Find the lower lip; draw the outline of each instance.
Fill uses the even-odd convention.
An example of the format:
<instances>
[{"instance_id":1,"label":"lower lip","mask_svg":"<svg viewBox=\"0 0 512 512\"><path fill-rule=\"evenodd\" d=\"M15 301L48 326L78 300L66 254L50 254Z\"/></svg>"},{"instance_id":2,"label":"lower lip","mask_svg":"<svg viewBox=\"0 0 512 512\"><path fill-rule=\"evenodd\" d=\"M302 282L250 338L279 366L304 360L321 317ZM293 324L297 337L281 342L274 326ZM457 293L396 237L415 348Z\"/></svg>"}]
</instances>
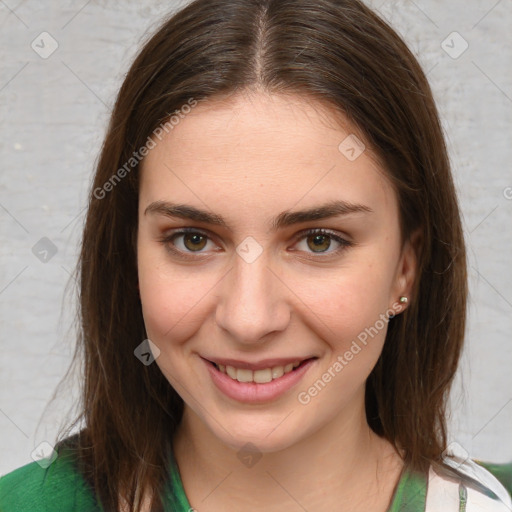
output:
<instances>
[{"instance_id":1,"label":"lower lip","mask_svg":"<svg viewBox=\"0 0 512 512\"><path fill-rule=\"evenodd\" d=\"M222 392L229 397L240 402L253 403L261 403L273 400L279 397L285 393L298 383L313 363L315 359L308 359L295 369L284 375L267 383L241 382L234 380L219 370L210 362L203 359L214 383L218 388Z\"/></svg>"}]
</instances>

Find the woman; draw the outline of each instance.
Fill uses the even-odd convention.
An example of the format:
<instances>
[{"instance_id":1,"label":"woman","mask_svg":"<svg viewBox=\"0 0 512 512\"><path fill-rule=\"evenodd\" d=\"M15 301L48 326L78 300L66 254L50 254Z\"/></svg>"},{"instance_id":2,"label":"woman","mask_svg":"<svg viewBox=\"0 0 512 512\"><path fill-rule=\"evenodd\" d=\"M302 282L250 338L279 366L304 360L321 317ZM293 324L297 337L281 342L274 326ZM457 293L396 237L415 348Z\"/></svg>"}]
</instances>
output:
<instances>
[{"instance_id":1,"label":"woman","mask_svg":"<svg viewBox=\"0 0 512 512\"><path fill-rule=\"evenodd\" d=\"M512 467L479 464L447 447L445 405L463 344L467 288L465 250L457 201L437 112L427 80L412 54L392 29L359 1L196 0L165 22L137 56L119 92L91 191L79 265L81 336L77 356L83 356L84 380L80 434L63 437L57 447L58 457L44 471L36 462L14 471L0 481L0 510L143 510L293 510L384 511L413 510L510 510Z\"/></svg>"}]
</instances>

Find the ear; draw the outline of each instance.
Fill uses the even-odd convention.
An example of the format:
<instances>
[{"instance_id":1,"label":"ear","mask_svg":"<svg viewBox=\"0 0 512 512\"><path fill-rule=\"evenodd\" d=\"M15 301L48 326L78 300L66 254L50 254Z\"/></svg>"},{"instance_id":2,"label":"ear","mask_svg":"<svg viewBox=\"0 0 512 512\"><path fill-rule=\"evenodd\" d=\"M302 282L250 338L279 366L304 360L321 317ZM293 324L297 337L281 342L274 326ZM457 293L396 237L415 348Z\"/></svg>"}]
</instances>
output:
<instances>
[{"instance_id":1,"label":"ear","mask_svg":"<svg viewBox=\"0 0 512 512\"><path fill-rule=\"evenodd\" d=\"M390 302L390 306L399 302L399 298L403 296L407 297L409 303L399 303L400 307L400 312L405 310L410 302L415 283L417 276L419 256L421 253L423 238L423 234L421 229L417 229L405 242L403 245L399 260L397 264Z\"/></svg>"}]
</instances>

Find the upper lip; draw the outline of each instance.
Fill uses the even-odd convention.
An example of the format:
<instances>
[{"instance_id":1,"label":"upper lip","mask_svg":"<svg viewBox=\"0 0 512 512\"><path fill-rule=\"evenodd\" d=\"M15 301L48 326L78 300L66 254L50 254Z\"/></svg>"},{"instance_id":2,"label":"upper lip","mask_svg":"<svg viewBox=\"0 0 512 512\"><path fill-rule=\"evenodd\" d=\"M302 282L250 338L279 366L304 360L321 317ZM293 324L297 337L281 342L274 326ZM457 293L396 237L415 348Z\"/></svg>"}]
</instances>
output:
<instances>
[{"instance_id":1,"label":"upper lip","mask_svg":"<svg viewBox=\"0 0 512 512\"><path fill-rule=\"evenodd\" d=\"M304 357L299 356L292 358L278 358L266 359L256 362L250 362L227 358L207 357L202 358L218 365L229 366L241 369L249 369L254 371L279 366L285 366L288 364L298 362L296 361L302 362L313 357L314 356L308 356Z\"/></svg>"}]
</instances>

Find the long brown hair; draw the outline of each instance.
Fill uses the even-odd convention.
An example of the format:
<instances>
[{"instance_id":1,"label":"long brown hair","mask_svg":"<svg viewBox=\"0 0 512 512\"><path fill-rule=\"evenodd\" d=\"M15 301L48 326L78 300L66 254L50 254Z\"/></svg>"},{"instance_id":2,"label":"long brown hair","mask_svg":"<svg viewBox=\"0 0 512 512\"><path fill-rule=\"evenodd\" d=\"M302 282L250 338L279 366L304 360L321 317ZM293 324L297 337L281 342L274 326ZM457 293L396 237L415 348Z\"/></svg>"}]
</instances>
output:
<instances>
[{"instance_id":1,"label":"long brown hair","mask_svg":"<svg viewBox=\"0 0 512 512\"><path fill-rule=\"evenodd\" d=\"M155 364L145 366L134 355L134 350L146 337L137 286L136 240L140 165L126 164L157 127L192 99L199 101L258 87L268 92L304 95L329 105L333 111L341 112L354 124L378 156L397 192L403 241L418 229L422 235L417 278L408 309L391 320L382 354L367 381L366 408L369 427L402 450L406 464L423 471L439 458L446 444L446 402L459 359L465 330L467 285L465 249L458 205L442 131L432 93L421 67L398 35L381 19L358 0L195 0L167 20L144 46L130 68L117 98L92 184L78 267L79 281L79 338L75 358L82 365L83 381L80 420L82 424L78 447L82 467L106 510L118 510L120 494L133 510L139 510L144 496L154 493L153 510L161 508L159 493L166 478L170 443L183 412L183 402Z\"/></svg>"}]
</instances>

